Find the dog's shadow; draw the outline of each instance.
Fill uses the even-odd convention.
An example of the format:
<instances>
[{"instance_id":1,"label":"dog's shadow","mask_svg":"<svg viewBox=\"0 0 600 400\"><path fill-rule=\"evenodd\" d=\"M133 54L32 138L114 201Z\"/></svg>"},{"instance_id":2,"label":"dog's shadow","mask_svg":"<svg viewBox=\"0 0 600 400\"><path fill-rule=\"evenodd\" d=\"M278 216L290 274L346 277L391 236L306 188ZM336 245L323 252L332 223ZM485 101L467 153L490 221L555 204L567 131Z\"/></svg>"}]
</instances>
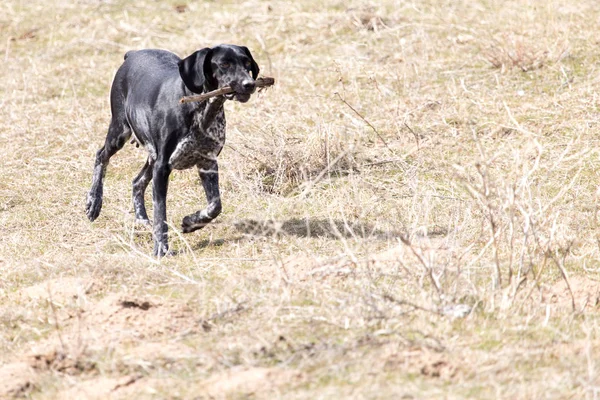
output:
<instances>
[{"instance_id":1,"label":"dog's shadow","mask_svg":"<svg viewBox=\"0 0 600 400\"><path fill-rule=\"evenodd\" d=\"M208 239L202 240L192 246L192 250L196 251L210 247L220 247L226 244L231 243L238 243L244 240L244 236L237 236L232 238L226 239Z\"/></svg>"},{"instance_id":2,"label":"dog's shadow","mask_svg":"<svg viewBox=\"0 0 600 400\"><path fill-rule=\"evenodd\" d=\"M393 240L407 236L406 230L385 230L377 227L373 224L356 221L345 221L337 219L311 218L302 219L293 218L285 221L245 219L233 222L233 227L238 234L228 238L206 239L199 241L190 247L194 251L212 247L219 247L229 244L238 243L260 237L280 237L291 236L301 238L322 238L334 240L346 239ZM442 237L448 235L448 231L445 227L436 226L427 230L426 236L431 238L436 237Z\"/></svg>"},{"instance_id":3,"label":"dog's shadow","mask_svg":"<svg viewBox=\"0 0 600 400\"><path fill-rule=\"evenodd\" d=\"M229 243L237 243L257 237L279 237L292 236L300 238L323 238L335 240L343 239L364 239L387 240L401 237L402 233L398 231L387 231L376 228L371 224L354 221L346 221L331 219L302 219L295 218L284 221L264 220L247 219L235 221L233 226L238 235L231 238L224 238L209 240L203 240L195 244L191 249L198 250L209 247L219 247Z\"/></svg>"},{"instance_id":4,"label":"dog's shadow","mask_svg":"<svg viewBox=\"0 0 600 400\"><path fill-rule=\"evenodd\" d=\"M250 219L241 220L234 223L235 229L246 236L260 236L264 237L273 236L293 236L301 238L306 238L349 239L353 238L387 240L395 238L402 237L402 233L398 231L389 231L376 228L373 224L365 223L358 221L345 221L334 219L302 219L295 218L284 221L280 221L266 220L262 221Z\"/></svg>"}]
</instances>

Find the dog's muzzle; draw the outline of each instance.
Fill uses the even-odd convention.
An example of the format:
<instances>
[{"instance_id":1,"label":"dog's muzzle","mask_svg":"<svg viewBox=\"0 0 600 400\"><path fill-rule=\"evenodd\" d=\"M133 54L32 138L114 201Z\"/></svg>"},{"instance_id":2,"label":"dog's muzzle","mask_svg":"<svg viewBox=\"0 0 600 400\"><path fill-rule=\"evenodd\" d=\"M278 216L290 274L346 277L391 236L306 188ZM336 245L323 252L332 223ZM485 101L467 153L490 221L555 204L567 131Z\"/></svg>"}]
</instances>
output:
<instances>
[{"instance_id":1,"label":"dog's muzzle","mask_svg":"<svg viewBox=\"0 0 600 400\"><path fill-rule=\"evenodd\" d=\"M231 84L231 86L234 91L235 92L224 96L229 100L235 100L244 103L248 101L253 93L254 93L256 89L256 85L254 80L247 79L243 81L239 84Z\"/></svg>"}]
</instances>

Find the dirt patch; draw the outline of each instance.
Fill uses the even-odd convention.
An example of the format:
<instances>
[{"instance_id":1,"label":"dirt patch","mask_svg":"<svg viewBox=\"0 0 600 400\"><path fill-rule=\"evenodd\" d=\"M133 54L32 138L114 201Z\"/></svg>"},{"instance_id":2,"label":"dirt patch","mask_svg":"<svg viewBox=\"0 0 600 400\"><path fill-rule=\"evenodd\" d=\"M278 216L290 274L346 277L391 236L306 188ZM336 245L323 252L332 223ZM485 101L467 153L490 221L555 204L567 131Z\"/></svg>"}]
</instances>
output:
<instances>
[{"instance_id":1,"label":"dirt patch","mask_svg":"<svg viewBox=\"0 0 600 400\"><path fill-rule=\"evenodd\" d=\"M125 396L130 390L135 388L136 384L142 380L141 375L131 375L117 378L100 377L79 382L73 386L61 392L57 395L57 399L104 399L109 398L113 395L117 394Z\"/></svg>"},{"instance_id":2,"label":"dirt patch","mask_svg":"<svg viewBox=\"0 0 600 400\"><path fill-rule=\"evenodd\" d=\"M154 342L144 341L137 346L131 347L125 346L116 348L114 356L119 362L120 368L127 371L139 371L141 365L146 367L150 365L154 368L170 368L170 366L178 362L192 359L197 363L204 365L212 365L217 362L212 355L199 352L179 341L177 342L163 340Z\"/></svg>"},{"instance_id":3,"label":"dirt patch","mask_svg":"<svg viewBox=\"0 0 600 400\"><path fill-rule=\"evenodd\" d=\"M188 384L188 391L197 393L201 398L218 399L240 396L245 398L254 394L264 394L274 390L281 386L300 381L303 377L296 372L272 368L248 368L236 367L230 370L217 374L206 381ZM181 382L166 378L162 379L146 378L141 375L130 375L119 378L98 377L78 382L62 391L57 395L56 399L95 399L118 398L138 398L145 395L155 395L168 388L178 398L176 393L181 389Z\"/></svg>"},{"instance_id":4,"label":"dirt patch","mask_svg":"<svg viewBox=\"0 0 600 400\"><path fill-rule=\"evenodd\" d=\"M301 376L294 372L273 368L260 368L234 368L216 376L204 382L201 387L205 388L205 393L212 397L221 398L231 393L243 394L248 396L258 392L265 393L279 386L301 379Z\"/></svg>"},{"instance_id":5,"label":"dirt patch","mask_svg":"<svg viewBox=\"0 0 600 400\"><path fill-rule=\"evenodd\" d=\"M131 359L150 360L158 358L176 358L189 355L192 349L186 345L180 342L169 342L162 341L158 342L144 342L142 345L129 348L123 348L124 358L126 360Z\"/></svg>"},{"instance_id":6,"label":"dirt patch","mask_svg":"<svg viewBox=\"0 0 600 400\"><path fill-rule=\"evenodd\" d=\"M69 342L74 340L85 341L87 345L106 344L115 340L122 341L155 337L165 334L189 333L196 330L199 323L192 310L184 304L163 301L155 299L141 298L116 294L110 294L95 303L89 303L81 309L78 323L71 318L59 321L64 341Z\"/></svg>"},{"instance_id":7,"label":"dirt patch","mask_svg":"<svg viewBox=\"0 0 600 400\"><path fill-rule=\"evenodd\" d=\"M47 364L51 370L58 366L62 368L62 364L55 364L53 354L69 359L79 359L83 351L93 353L119 345L130 343L136 343L141 340L160 340L165 334L171 341L202 329L198 319L187 305L153 299L140 298L115 294L110 294L96 303L89 303L77 311L77 318L73 318L70 314L59 319L54 333L47 339L39 342L33 350L30 358L51 359Z\"/></svg>"},{"instance_id":8,"label":"dirt patch","mask_svg":"<svg viewBox=\"0 0 600 400\"><path fill-rule=\"evenodd\" d=\"M84 316L85 324L90 332L94 330L103 332L105 338L101 341L118 339L122 340L133 339L147 339L167 334L171 337L174 335L195 332L199 326L198 321L192 310L184 304L180 304L128 297L117 295L109 295L89 309Z\"/></svg>"},{"instance_id":9,"label":"dirt patch","mask_svg":"<svg viewBox=\"0 0 600 400\"><path fill-rule=\"evenodd\" d=\"M394 371L401 370L412 374L449 381L453 380L460 374L460 370L459 366L449 360L445 354L433 353L428 351L424 351L420 349L415 349L402 352L397 352L390 355L386 360L384 366L385 370L390 371Z\"/></svg>"},{"instance_id":10,"label":"dirt patch","mask_svg":"<svg viewBox=\"0 0 600 400\"><path fill-rule=\"evenodd\" d=\"M52 370L71 375L78 375L82 373L93 371L95 368L95 363L90 360L83 354L71 354L57 350L53 350L44 354L35 354L29 357L29 362L30 366L39 371Z\"/></svg>"},{"instance_id":11,"label":"dirt patch","mask_svg":"<svg viewBox=\"0 0 600 400\"><path fill-rule=\"evenodd\" d=\"M74 279L59 284L58 280L43 283L24 289L20 294L23 300L52 301L57 311L49 314L44 308L41 317L48 318L48 323L52 328L48 337L37 342L29 352L15 357L13 363L0 368L0 398L19 396L33 389L42 376L49 373L57 373L74 377L68 382L85 382L66 390L61 398L105 398L117 388L131 385L132 376L116 379L105 377L88 379L98 374L96 363L108 349L124 349L130 343L134 345L135 352L124 354L123 363L136 365L136 361L143 360L151 363L157 360L172 361L189 353L186 346L177 342L177 338L202 330L200 320L187 305L162 299L110 294L98 301L91 297L82 302L71 302L85 297L91 286L89 282Z\"/></svg>"},{"instance_id":12,"label":"dirt patch","mask_svg":"<svg viewBox=\"0 0 600 400\"><path fill-rule=\"evenodd\" d=\"M28 363L24 362L16 362L0 367L0 398L11 398L25 397L29 391L33 389L35 385L35 380L34 371Z\"/></svg>"},{"instance_id":13,"label":"dirt patch","mask_svg":"<svg viewBox=\"0 0 600 400\"><path fill-rule=\"evenodd\" d=\"M97 282L91 279L75 278L59 278L50 280L25 288L20 293L21 300L27 300L44 301L52 299L54 303L64 304L75 300L84 298L99 286Z\"/></svg>"},{"instance_id":14,"label":"dirt patch","mask_svg":"<svg viewBox=\"0 0 600 400\"><path fill-rule=\"evenodd\" d=\"M579 276L569 277L569 282L571 290L570 292L565 281L561 279L544 291L543 292L543 300L547 303L560 309L572 308L572 302L575 301L576 310L581 312L587 309L597 309L600 304L600 282L584 277Z\"/></svg>"}]
</instances>

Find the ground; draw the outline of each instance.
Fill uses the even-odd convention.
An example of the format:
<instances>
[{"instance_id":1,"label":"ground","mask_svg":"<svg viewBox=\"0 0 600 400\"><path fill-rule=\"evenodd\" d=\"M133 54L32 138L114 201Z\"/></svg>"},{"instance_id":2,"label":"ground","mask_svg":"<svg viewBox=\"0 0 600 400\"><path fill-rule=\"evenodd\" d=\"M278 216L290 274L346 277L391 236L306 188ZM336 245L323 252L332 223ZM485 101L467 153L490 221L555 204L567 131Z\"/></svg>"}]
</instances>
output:
<instances>
[{"instance_id":1,"label":"ground","mask_svg":"<svg viewBox=\"0 0 600 400\"><path fill-rule=\"evenodd\" d=\"M359 398L528 399L598 398L600 394L600 242L597 201L600 164L598 148L599 38L600 3L590 0L574 2L515 0L503 1L244 1L4 0L0 18L0 398L63 399ZM96 151L101 147L110 120L109 92L111 81L127 50L162 47L183 56L220 42L247 45L260 65L262 75L276 78L276 86L256 94L247 104L227 102L228 141L219 159L224 210L215 222L199 232L181 234L181 218L206 206L195 170L174 172L169 185L168 218L173 256L153 258L150 228L134 223L130 183L144 163L144 150L128 144L109 164L102 214L91 224L83 212Z\"/></svg>"}]
</instances>

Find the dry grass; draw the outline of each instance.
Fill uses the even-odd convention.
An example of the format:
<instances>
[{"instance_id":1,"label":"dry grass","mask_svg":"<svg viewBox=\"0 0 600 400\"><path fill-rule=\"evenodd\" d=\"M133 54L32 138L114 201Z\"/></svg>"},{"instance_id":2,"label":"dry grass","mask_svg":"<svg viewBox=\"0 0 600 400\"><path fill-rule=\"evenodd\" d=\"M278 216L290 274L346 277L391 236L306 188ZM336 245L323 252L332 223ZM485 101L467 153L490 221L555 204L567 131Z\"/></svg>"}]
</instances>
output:
<instances>
[{"instance_id":1,"label":"dry grass","mask_svg":"<svg viewBox=\"0 0 600 400\"><path fill-rule=\"evenodd\" d=\"M598 75L597 24L600 8L596 2L464 1L297 2L79 1L7 1L0 16L0 251L0 397L53 398L597 398L600 392L598 176ZM151 257L150 231L133 224L130 183L144 161L144 152L129 145L112 160L108 170L102 216L91 225L83 212L95 152L105 136L109 115L108 93L112 76L128 49L159 47L184 55L198 48L223 42L249 45L266 75L276 77L278 84L246 105L227 103L228 143L220 158L224 212L215 224L188 236L177 232L182 217L205 205L194 170L172 175L168 207L172 246L179 254L159 261Z\"/></svg>"}]
</instances>

